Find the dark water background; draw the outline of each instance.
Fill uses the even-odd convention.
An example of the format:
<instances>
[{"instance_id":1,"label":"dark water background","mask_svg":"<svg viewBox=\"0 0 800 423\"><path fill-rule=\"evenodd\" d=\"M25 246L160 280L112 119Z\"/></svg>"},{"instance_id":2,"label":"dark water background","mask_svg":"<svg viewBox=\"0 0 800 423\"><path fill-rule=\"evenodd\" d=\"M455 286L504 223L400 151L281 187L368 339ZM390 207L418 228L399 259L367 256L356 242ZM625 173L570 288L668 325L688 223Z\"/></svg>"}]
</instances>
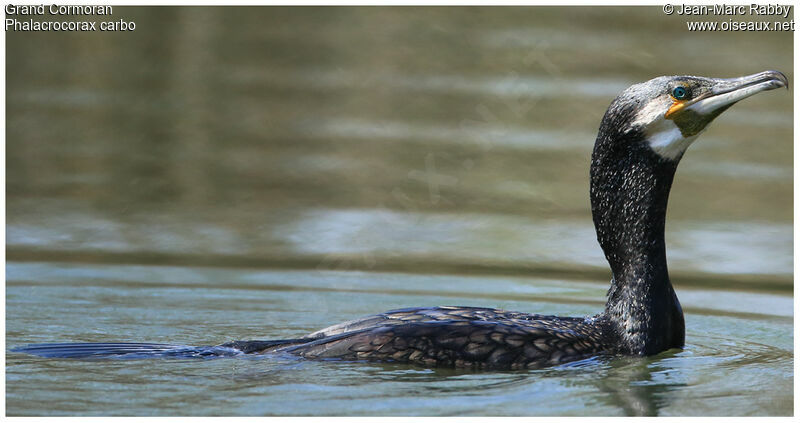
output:
<instances>
[{"instance_id":1,"label":"dark water background","mask_svg":"<svg viewBox=\"0 0 800 423\"><path fill-rule=\"evenodd\" d=\"M588 202L588 160L600 118L613 97L628 85L667 73L730 77L778 68L793 81L792 33L689 33L680 16L664 16L659 8L130 8L115 7L113 17L136 21L135 33L7 33L6 218L6 346L37 342L96 341L145 341L211 345L234 339L295 337L342 320L399 307L438 305L477 305L549 314L588 315L601 311L610 275L594 236ZM284 357L267 359L102 361L48 360L6 352L6 403L8 415L791 415L793 408L792 93L775 91L750 98L723 114L688 152L676 176L667 222L668 256L675 285L687 316L687 348L649 358L595 360L544 370L480 373L389 364L303 361Z\"/></svg>"}]
</instances>

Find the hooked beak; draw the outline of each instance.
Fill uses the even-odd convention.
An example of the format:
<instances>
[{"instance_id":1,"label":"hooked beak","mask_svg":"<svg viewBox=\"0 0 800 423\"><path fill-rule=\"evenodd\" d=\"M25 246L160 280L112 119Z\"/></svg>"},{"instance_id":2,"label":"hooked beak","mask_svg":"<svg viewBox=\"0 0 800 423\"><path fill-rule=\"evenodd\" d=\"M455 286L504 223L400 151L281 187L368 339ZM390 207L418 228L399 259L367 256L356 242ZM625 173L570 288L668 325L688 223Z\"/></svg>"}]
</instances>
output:
<instances>
[{"instance_id":1,"label":"hooked beak","mask_svg":"<svg viewBox=\"0 0 800 423\"><path fill-rule=\"evenodd\" d=\"M788 79L784 74L778 71L770 70L747 76L727 79L715 79L714 84L709 92L692 100L673 106L664 117L669 118L677 112L686 111L692 111L700 115L717 115L735 103L760 92L783 87L788 88Z\"/></svg>"}]
</instances>

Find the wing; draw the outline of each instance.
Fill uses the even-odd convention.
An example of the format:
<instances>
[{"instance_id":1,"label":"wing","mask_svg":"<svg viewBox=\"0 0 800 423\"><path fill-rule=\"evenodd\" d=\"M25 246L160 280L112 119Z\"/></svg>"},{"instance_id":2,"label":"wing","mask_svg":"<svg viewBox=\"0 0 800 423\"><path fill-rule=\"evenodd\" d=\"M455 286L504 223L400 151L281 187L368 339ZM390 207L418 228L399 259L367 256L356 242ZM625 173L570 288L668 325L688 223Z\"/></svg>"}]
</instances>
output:
<instances>
[{"instance_id":1,"label":"wing","mask_svg":"<svg viewBox=\"0 0 800 423\"><path fill-rule=\"evenodd\" d=\"M603 352L602 338L596 327L586 323L578 324L560 321L519 324L511 320L502 322L464 319L458 320L403 322L334 335L290 348L285 351L311 358L327 358L360 359L416 363L428 366L438 366L484 368L537 368L586 358Z\"/></svg>"},{"instance_id":2,"label":"wing","mask_svg":"<svg viewBox=\"0 0 800 423\"><path fill-rule=\"evenodd\" d=\"M337 324L307 335L306 337L316 339L382 326L399 325L415 322L458 321L514 321L523 325L527 322L533 322L537 321L550 322L559 320L581 322L583 318L560 318L549 316L479 307L444 306L440 307L410 308L393 310L370 316Z\"/></svg>"}]
</instances>

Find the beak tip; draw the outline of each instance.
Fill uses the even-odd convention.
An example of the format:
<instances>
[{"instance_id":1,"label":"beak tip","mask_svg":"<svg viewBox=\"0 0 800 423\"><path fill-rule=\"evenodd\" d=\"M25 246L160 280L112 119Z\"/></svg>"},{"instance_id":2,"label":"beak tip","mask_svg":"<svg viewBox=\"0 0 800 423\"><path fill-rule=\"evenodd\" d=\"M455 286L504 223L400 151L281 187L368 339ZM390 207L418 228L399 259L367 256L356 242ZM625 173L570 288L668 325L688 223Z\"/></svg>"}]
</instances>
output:
<instances>
[{"instance_id":1,"label":"beak tip","mask_svg":"<svg viewBox=\"0 0 800 423\"><path fill-rule=\"evenodd\" d=\"M775 70L770 70L766 72L778 86L776 88L784 87L789 91L789 84L787 76L783 73L779 71Z\"/></svg>"}]
</instances>

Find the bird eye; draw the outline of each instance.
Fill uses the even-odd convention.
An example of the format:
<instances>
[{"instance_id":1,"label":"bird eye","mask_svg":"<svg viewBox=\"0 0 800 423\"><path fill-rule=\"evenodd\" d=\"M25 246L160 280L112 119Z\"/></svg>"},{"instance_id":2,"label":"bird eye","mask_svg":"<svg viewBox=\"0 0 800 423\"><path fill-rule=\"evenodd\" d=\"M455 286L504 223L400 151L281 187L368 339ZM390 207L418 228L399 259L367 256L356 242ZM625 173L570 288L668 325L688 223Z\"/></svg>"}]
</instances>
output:
<instances>
[{"instance_id":1,"label":"bird eye","mask_svg":"<svg viewBox=\"0 0 800 423\"><path fill-rule=\"evenodd\" d=\"M688 91L685 87L679 86L674 88L672 92L672 96L676 99L681 100L686 99L688 96Z\"/></svg>"}]
</instances>

